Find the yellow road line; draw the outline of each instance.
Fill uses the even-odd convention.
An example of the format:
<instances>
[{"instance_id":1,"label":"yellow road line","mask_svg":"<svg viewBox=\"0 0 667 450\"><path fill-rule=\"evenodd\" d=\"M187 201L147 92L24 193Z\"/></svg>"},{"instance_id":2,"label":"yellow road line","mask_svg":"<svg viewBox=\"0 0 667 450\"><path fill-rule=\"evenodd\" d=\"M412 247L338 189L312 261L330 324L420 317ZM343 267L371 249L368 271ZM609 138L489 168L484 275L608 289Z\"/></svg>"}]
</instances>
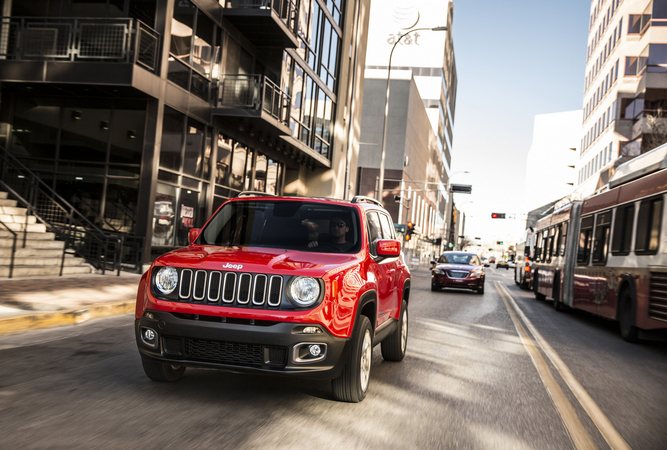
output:
<instances>
[{"instance_id":1,"label":"yellow road line","mask_svg":"<svg viewBox=\"0 0 667 450\"><path fill-rule=\"evenodd\" d=\"M534 342L528 334L508 302L506 293L501 290L499 282L495 282L497 288L521 339L532 360L556 407L576 449L596 449L594 442L583 426L570 402L564 394L554 377Z\"/></svg>"},{"instance_id":2,"label":"yellow road line","mask_svg":"<svg viewBox=\"0 0 667 450\"><path fill-rule=\"evenodd\" d=\"M575 378L567 366L534 326L521 310L504 286L500 285L502 289L507 295L511 303L544 352L556 368L566 383L596 426L612 450L628 450L631 448L614 427L606 416L582 386Z\"/></svg>"}]
</instances>

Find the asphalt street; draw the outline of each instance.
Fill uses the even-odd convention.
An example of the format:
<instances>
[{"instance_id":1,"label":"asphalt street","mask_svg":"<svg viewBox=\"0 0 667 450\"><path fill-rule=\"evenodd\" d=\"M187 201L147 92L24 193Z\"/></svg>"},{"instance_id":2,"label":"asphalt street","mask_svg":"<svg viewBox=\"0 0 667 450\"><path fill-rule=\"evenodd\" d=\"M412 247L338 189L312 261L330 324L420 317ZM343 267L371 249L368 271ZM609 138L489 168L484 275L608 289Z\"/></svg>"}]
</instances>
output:
<instances>
[{"instance_id":1,"label":"asphalt street","mask_svg":"<svg viewBox=\"0 0 667 450\"><path fill-rule=\"evenodd\" d=\"M360 404L334 402L328 382L188 369L183 380L170 384L152 382L144 375L134 339L131 314L96 320L75 326L0 337L0 449L84 448L203 449L214 448L318 448L325 449L440 448L521 449L618 448L663 449L667 440L667 346L660 342L626 343L620 338L616 324L579 312L554 312L550 301L540 301L514 285L511 270L488 268L485 295L464 291L431 292L427 271L413 272L407 357L400 363L383 362L379 347L375 348L369 396ZM546 351L521 315L525 316L557 356ZM590 400L572 387L574 379ZM608 423L606 429L602 424L598 410ZM609 441L615 431L621 441Z\"/></svg>"}]
</instances>

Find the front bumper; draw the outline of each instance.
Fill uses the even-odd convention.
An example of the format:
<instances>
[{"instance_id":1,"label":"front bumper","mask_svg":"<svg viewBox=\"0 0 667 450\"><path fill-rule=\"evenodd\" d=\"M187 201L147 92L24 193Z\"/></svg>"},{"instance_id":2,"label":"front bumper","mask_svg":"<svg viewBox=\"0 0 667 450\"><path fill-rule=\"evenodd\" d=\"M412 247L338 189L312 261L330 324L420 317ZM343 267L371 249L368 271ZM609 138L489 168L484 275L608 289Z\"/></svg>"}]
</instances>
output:
<instances>
[{"instance_id":1,"label":"front bumper","mask_svg":"<svg viewBox=\"0 0 667 450\"><path fill-rule=\"evenodd\" d=\"M432 276L431 281L434 286L439 287L457 288L466 289L481 289L484 284L484 277L459 279L455 278L450 278L446 275L440 275L433 273Z\"/></svg>"},{"instance_id":2,"label":"front bumper","mask_svg":"<svg viewBox=\"0 0 667 450\"><path fill-rule=\"evenodd\" d=\"M332 336L323 326L318 326L322 333L312 334L302 334L304 326L313 327L318 325L283 322L267 322L248 324L222 322L216 317L189 315L150 310L146 312L154 315L152 320L145 315L135 321L135 335L139 351L144 356L156 361L185 366L218 369L240 372L265 372L279 374L297 375L319 379L332 379L339 375L347 361L352 340ZM157 335L153 348L145 343L141 335L142 329L152 329ZM309 344L319 344L324 354L314 358L308 351Z\"/></svg>"}]
</instances>

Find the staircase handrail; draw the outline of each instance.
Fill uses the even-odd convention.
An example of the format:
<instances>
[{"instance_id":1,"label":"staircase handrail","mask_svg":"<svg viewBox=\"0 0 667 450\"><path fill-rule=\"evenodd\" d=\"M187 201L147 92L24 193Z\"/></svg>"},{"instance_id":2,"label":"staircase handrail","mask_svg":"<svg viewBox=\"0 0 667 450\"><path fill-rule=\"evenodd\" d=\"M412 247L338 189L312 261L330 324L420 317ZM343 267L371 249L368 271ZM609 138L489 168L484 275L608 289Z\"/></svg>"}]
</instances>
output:
<instances>
[{"instance_id":1,"label":"staircase handrail","mask_svg":"<svg viewBox=\"0 0 667 450\"><path fill-rule=\"evenodd\" d=\"M8 278L12 278L15 259L16 248L17 238L17 234L7 226L4 222L0 220L0 224L6 228L11 234L12 232L13 240L11 255L9 271Z\"/></svg>"},{"instance_id":2,"label":"staircase handrail","mask_svg":"<svg viewBox=\"0 0 667 450\"><path fill-rule=\"evenodd\" d=\"M71 209L71 211L79 216L90 228L103 237L107 239L110 238L101 230L69 203L29 169L19 160L2 146L0 146L0 150L7 156L11 158L15 164L19 165L21 169L28 173L33 180L38 182L44 189L56 199L63 204L67 207ZM59 205L64 210L63 205Z\"/></svg>"}]
</instances>

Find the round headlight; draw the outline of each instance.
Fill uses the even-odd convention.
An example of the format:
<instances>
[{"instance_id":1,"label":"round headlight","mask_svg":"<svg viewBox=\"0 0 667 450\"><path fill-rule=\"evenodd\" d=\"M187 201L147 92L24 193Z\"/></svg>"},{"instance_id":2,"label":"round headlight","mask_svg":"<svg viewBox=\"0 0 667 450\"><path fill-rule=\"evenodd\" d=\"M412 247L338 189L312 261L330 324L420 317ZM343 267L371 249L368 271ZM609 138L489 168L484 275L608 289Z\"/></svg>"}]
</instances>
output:
<instances>
[{"instance_id":1,"label":"round headlight","mask_svg":"<svg viewBox=\"0 0 667 450\"><path fill-rule=\"evenodd\" d=\"M176 269L172 267L162 267L158 272L155 278L155 284L158 290L164 294L168 294L172 293L175 289L178 283L178 273Z\"/></svg>"},{"instance_id":2,"label":"round headlight","mask_svg":"<svg viewBox=\"0 0 667 450\"><path fill-rule=\"evenodd\" d=\"M306 307L311 305L316 302L320 294L320 285L314 278L308 277L297 277L291 282L290 289L290 298L297 307Z\"/></svg>"}]
</instances>

